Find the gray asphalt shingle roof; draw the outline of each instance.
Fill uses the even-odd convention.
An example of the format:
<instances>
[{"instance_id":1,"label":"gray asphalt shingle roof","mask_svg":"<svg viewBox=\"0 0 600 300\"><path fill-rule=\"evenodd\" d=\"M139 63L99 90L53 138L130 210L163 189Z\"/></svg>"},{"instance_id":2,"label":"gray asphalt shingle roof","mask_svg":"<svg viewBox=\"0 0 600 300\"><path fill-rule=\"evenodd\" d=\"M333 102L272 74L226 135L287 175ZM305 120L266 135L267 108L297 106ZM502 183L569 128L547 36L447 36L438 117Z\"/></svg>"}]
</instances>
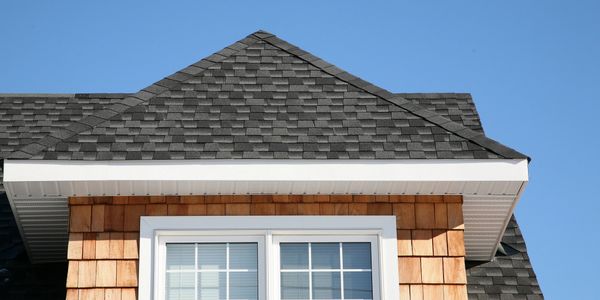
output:
<instances>
[{"instance_id":1,"label":"gray asphalt shingle roof","mask_svg":"<svg viewBox=\"0 0 600 300\"><path fill-rule=\"evenodd\" d=\"M8 157L13 152L25 146L41 139L55 131L66 127L72 123L78 121L87 116L93 115L104 108L121 100L128 94L0 94L0 160ZM2 185L3 171L3 166L0 162L0 193L4 190Z\"/></svg>"},{"instance_id":2,"label":"gray asphalt shingle roof","mask_svg":"<svg viewBox=\"0 0 600 300\"><path fill-rule=\"evenodd\" d=\"M396 159L448 159L527 158L523 154L498 143L473 130L347 73L268 33L257 32L238 42L94 114L77 121L12 153L9 158L94 160L195 159Z\"/></svg>"},{"instance_id":3,"label":"gray asphalt shingle roof","mask_svg":"<svg viewBox=\"0 0 600 300\"><path fill-rule=\"evenodd\" d=\"M497 253L493 260L482 264L473 262L468 262L467 267L467 275L469 299L478 300L488 299L509 300L533 300L544 299L541 290L527 252L525 241L514 216L510 220L500 245L505 249L504 253Z\"/></svg>"},{"instance_id":4,"label":"gray asphalt shingle roof","mask_svg":"<svg viewBox=\"0 0 600 300\"><path fill-rule=\"evenodd\" d=\"M122 100L126 94L5 94L0 94L0 158L6 158L13 152L48 135L58 129L66 127L72 123L94 114L108 106Z\"/></svg>"},{"instance_id":5,"label":"gray asphalt shingle roof","mask_svg":"<svg viewBox=\"0 0 600 300\"><path fill-rule=\"evenodd\" d=\"M466 93L395 93L399 96L411 101L415 104L430 110L434 111L442 116L471 129L474 131L484 134L484 130L474 103L470 94Z\"/></svg>"}]
</instances>

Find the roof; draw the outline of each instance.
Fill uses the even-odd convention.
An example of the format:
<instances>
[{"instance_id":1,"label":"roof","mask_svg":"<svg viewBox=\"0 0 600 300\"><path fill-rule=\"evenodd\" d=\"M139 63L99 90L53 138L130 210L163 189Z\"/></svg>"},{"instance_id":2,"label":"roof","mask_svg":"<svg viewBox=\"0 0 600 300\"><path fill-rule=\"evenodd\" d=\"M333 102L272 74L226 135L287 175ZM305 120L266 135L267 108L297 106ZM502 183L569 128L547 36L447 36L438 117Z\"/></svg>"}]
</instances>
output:
<instances>
[{"instance_id":1,"label":"roof","mask_svg":"<svg viewBox=\"0 0 600 300\"><path fill-rule=\"evenodd\" d=\"M0 158L5 158L18 149L42 138L60 128L66 127L72 123L93 114L118 101L123 99L126 94L0 94Z\"/></svg>"},{"instance_id":2,"label":"roof","mask_svg":"<svg viewBox=\"0 0 600 300\"><path fill-rule=\"evenodd\" d=\"M472 130L484 134L484 130L481 123L478 112L470 94L468 93L397 93L395 94L406 99L414 103L415 104L437 113L444 117L471 129Z\"/></svg>"},{"instance_id":3,"label":"roof","mask_svg":"<svg viewBox=\"0 0 600 300\"><path fill-rule=\"evenodd\" d=\"M79 120L15 151L8 158L26 159L65 160L227 159L446 159L528 158L522 154L486 137L482 134L360 79L268 33L260 31L134 94L117 101L103 110Z\"/></svg>"},{"instance_id":4,"label":"roof","mask_svg":"<svg viewBox=\"0 0 600 300\"><path fill-rule=\"evenodd\" d=\"M126 94L0 94L0 160L5 158L18 149L39 140L53 132L66 127L72 123L97 112L124 98ZM0 162L0 193L4 190L2 185L3 169Z\"/></svg>"},{"instance_id":5,"label":"roof","mask_svg":"<svg viewBox=\"0 0 600 300\"><path fill-rule=\"evenodd\" d=\"M54 132L95 113L121 101L132 94L128 93L87 93L83 94L0 94L0 159L6 158L13 152ZM440 115L475 131L483 133L479 118L470 94L464 93L397 93L397 95L427 109L434 111ZM0 164L0 192L3 191L2 178L2 164Z\"/></svg>"},{"instance_id":6,"label":"roof","mask_svg":"<svg viewBox=\"0 0 600 300\"><path fill-rule=\"evenodd\" d=\"M501 249L493 260L489 262L481 264L481 262L467 262L467 275L469 299L525 299L529 300L544 299L541 290L527 252L526 244L518 225L516 219L513 214L501 242Z\"/></svg>"}]
</instances>

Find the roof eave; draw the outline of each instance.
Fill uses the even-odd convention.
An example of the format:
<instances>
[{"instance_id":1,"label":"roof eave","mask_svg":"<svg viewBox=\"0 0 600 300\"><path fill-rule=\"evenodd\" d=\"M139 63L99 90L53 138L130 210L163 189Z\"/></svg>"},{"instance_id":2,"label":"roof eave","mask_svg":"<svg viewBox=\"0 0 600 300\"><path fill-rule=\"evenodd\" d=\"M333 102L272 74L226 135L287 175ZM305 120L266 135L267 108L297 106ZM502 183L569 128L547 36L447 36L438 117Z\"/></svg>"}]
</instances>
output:
<instances>
[{"instance_id":1,"label":"roof eave","mask_svg":"<svg viewBox=\"0 0 600 300\"><path fill-rule=\"evenodd\" d=\"M472 260L490 260L495 252L498 240L502 235L516 203L528 178L527 162L523 160L486 160L217 160L145 161L57 161L7 160L5 167L5 184L19 224L24 228L22 232L24 239L29 240L28 236L40 238L38 234L28 232L22 225L23 220L40 225L33 217L43 217L45 207L48 213L59 207L65 211L64 216L55 216L52 220L56 222L63 218L64 228L54 233L57 237L67 232L67 198L73 196L99 196L257 194L321 194L462 195L464 199L465 239L468 257ZM30 215L20 207L36 202L45 204ZM44 254L30 250L33 258L41 262ZM36 245L44 244L37 240ZM479 214L485 210L485 216Z\"/></svg>"}]
</instances>

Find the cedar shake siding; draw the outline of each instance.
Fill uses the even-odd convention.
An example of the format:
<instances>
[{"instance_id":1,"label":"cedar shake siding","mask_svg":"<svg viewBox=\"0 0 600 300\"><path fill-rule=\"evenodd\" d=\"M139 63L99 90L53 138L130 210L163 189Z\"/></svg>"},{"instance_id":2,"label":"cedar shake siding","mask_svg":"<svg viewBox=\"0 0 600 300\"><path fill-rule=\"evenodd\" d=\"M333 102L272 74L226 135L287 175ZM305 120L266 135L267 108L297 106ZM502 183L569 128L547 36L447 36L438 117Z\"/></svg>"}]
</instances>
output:
<instances>
[{"instance_id":1,"label":"cedar shake siding","mask_svg":"<svg viewBox=\"0 0 600 300\"><path fill-rule=\"evenodd\" d=\"M136 297L140 216L219 216L278 215L391 215L397 216L398 261L401 299L467 299L465 263L465 252L463 236L462 196L352 195L217 195L211 196L143 196L121 197L69 197L70 216L68 256L67 299L114 299L130 300Z\"/></svg>"}]
</instances>

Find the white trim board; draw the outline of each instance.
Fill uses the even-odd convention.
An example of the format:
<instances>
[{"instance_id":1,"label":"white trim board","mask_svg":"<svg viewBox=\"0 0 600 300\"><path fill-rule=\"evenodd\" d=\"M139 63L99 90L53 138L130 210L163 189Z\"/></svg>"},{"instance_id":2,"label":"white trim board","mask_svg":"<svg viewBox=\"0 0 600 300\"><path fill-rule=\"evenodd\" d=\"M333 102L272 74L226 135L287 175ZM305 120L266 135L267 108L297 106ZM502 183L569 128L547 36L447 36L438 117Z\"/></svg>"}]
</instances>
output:
<instances>
[{"instance_id":1,"label":"white trim board","mask_svg":"<svg viewBox=\"0 0 600 300\"><path fill-rule=\"evenodd\" d=\"M494 256L498 243L516 203L528 179L528 160L487 159L483 160L201 160L159 161L78 161L4 160L4 181L11 204L17 206L49 198L62 199L72 196L195 195L244 194L334 194L464 195L465 236L467 257L474 260L487 260ZM26 242L35 241L40 236L44 215L50 213L52 206L35 211L35 216L40 219L38 226L27 228L23 226L21 232ZM27 211L15 210L17 222L34 216ZM34 260L44 261L44 251L31 249L30 254ZM54 230L64 233L68 230L65 226Z\"/></svg>"},{"instance_id":2,"label":"white trim board","mask_svg":"<svg viewBox=\"0 0 600 300\"><path fill-rule=\"evenodd\" d=\"M310 181L447 181L525 181L527 177L527 160L499 160L489 159L487 160L210 160L128 161L66 161L6 160L4 167L4 182L84 181L126 181L130 180L141 181L293 181L297 182Z\"/></svg>"},{"instance_id":3,"label":"white trim board","mask_svg":"<svg viewBox=\"0 0 600 300\"><path fill-rule=\"evenodd\" d=\"M276 247L277 240L281 237L305 237L310 236L320 238L336 236L341 241L361 237L370 237L376 244L378 248L377 258L378 262L372 270L380 270L372 276L378 276L378 292L381 297L376 299L386 300L399 299L399 284L396 230L396 221L394 216L222 216L218 217L212 216L205 217L191 216L155 216L151 217L141 217L140 229L139 284L138 293L138 299L154 299L152 295L160 295L160 289L155 283L161 283L159 272L154 271L160 268L160 264L161 240L182 238L187 239L196 235L200 241L204 238L217 238L225 241L227 236L263 236L266 257L277 257L277 253L272 253ZM267 299L278 299L277 287L272 284L278 282L272 278L277 275L276 263L271 259L265 260L266 278Z\"/></svg>"}]
</instances>

